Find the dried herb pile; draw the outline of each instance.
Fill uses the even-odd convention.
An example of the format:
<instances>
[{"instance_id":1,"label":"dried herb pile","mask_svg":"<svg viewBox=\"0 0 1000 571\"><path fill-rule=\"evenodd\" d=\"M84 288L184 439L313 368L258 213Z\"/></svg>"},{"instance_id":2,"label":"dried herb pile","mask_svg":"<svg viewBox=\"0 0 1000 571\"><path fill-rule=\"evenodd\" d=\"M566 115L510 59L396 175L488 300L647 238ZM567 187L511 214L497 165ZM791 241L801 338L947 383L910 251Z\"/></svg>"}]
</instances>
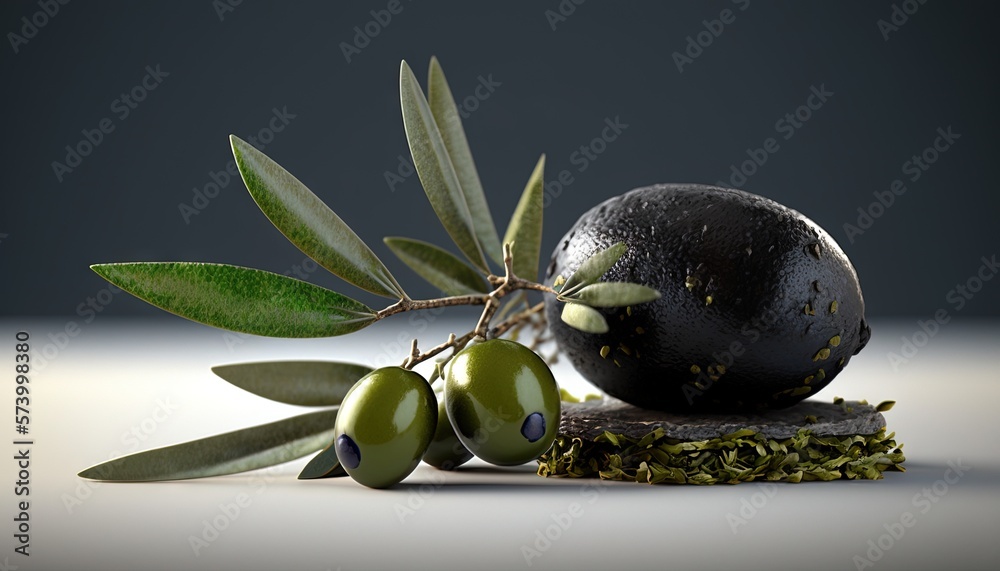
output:
<instances>
[{"instance_id":1,"label":"dried herb pile","mask_svg":"<svg viewBox=\"0 0 1000 571\"><path fill-rule=\"evenodd\" d=\"M817 420L803 418L803 425L790 437L770 437L762 431L746 428L715 437L698 440L685 440L670 436L664 427L657 427L640 436L635 434L635 425L628 431L604 431L595 435L590 431L573 428L573 419L564 417L563 426L552 448L539 459L538 475L549 477L596 478L654 484L661 483L709 485L720 483L731 484L761 480L793 482L846 479L882 479L886 470L904 471L902 445L895 442L893 433L887 433L884 426L872 434L816 434L807 426ZM834 403L847 414L878 414L891 408L891 403L883 403L875 407L863 402L846 403L838 398ZM573 433L566 433L567 424Z\"/></svg>"}]
</instances>

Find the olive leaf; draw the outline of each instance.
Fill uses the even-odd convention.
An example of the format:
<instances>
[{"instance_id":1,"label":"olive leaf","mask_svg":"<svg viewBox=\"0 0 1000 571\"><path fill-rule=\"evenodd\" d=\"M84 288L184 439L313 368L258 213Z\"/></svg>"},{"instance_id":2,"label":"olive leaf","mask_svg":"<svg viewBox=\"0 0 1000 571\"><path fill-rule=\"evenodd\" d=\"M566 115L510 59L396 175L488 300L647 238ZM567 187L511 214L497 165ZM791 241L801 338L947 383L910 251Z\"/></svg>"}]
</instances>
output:
<instances>
[{"instance_id":1,"label":"olive leaf","mask_svg":"<svg viewBox=\"0 0 1000 571\"><path fill-rule=\"evenodd\" d=\"M340 463L333 443L331 444L314 456L307 464L299 474L297 478L302 480L309 479L318 479L342 477L348 475Z\"/></svg>"},{"instance_id":2,"label":"olive leaf","mask_svg":"<svg viewBox=\"0 0 1000 571\"><path fill-rule=\"evenodd\" d=\"M231 134L230 139L234 156L244 182L254 200L273 225L304 253L328 270L353 285L381 296L398 299L406 295L390 272L365 243L318 197L294 176L253 146Z\"/></svg>"},{"instance_id":3,"label":"olive leaf","mask_svg":"<svg viewBox=\"0 0 1000 571\"><path fill-rule=\"evenodd\" d=\"M578 303L566 303L561 313L561 319L568 325L583 332L599 334L606 333L609 329L607 322L602 314L589 306Z\"/></svg>"},{"instance_id":4,"label":"olive leaf","mask_svg":"<svg viewBox=\"0 0 1000 571\"><path fill-rule=\"evenodd\" d=\"M429 65L427 98L433 116L459 181L469 209L475 233L484 252L498 264L503 265L503 258L499 238L471 152L457 107L444 73L436 57L432 57Z\"/></svg>"},{"instance_id":5,"label":"olive leaf","mask_svg":"<svg viewBox=\"0 0 1000 571\"><path fill-rule=\"evenodd\" d=\"M887 412L895 406L896 402L892 400L889 400L880 402L875 408L877 412Z\"/></svg>"},{"instance_id":6,"label":"olive leaf","mask_svg":"<svg viewBox=\"0 0 1000 571\"><path fill-rule=\"evenodd\" d=\"M545 155L543 154L539 159L529 179L513 214L505 234L504 243L512 243L512 265L515 275L537 282L542 233L544 188L544 173Z\"/></svg>"},{"instance_id":7,"label":"olive leaf","mask_svg":"<svg viewBox=\"0 0 1000 571\"><path fill-rule=\"evenodd\" d=\"M186 262L136 262L92 265L92 269L113 284L153 305L196 322L234 331L272 337L328 337L354 332L367 326L376 320L375 312L363 304L340 294L300 280L260 270L228 265Z\"/></svg>"},{"instance_id":8,"label":"olive leaf","mask_svg":"<svg viewBox=\"0 0 1000 571\"><path fill-rule=\"evenodd\" d=\"M621 282L600 282L587 285L567 295L558 296L562 301L573 300L594 307L619 307L639 304L655 300L661 297L657 290L640 284Z\"/></svg>"},{"instance_id":9,"label":"olive leaf","mask_svg":"<svg viewBox=\"0 0 1000 571\"><path fill-rule=\"evenodd\" d=\"M424 279L448 295L462 295L478 293L487 293L489 290L481 274L447 251L427 242L401 237L385 237L384 241L397 257Z\"/></svg>"},{"instance_id":10,"label":"olive leaf","mask_svg":"<svg viewBox=\"0 0 1000 571\"><path fill-rule=\"evenodd\" d=\"M574 274L567 279L560 293L565 296L583 287L594 283L604 275L624 254L627 250L627 246L620 242L594 254L581 264Z\"/></svg>"},{"instance_id":11,"label":"olive leaf","mask_svg":"<svg viewBox=\"0 0 1000 571\"><path fill-rule=\"evenodd\" d=\"M403 60L400 71L400 96L403 121L408 143L417 173L429 202L448 233L469 261L485 272L489 270L474 229L472 217L459 180L425 96L408 64Z\"/></svg>"},{"instance_id":12,"label":"olive leaf","mask_svg":"<svg viewBox=\"0 0 1000 571\"><path fill-rule=\"evenodd\" d=\"M81 471L78 475L88 479L106 481L151 481L189 479L238 473L283 463L320 450L333 439L337 409L330 409L305 414L275 422L169 446L140 452L116 458Z\"/></svg>"},{"instance_id":13,"label":"olive leaf","mask_svg":"<svg viewBox=\"0 0 1000 571\"><path fill-rule=\"evenodd\" d=\"M211 368L214 373L230 383L253 394L282 403L304 406L328 406L339 405L350 388L360 379L371 372L372 368L357 364L329 361L266 361L220 365Z\"/></svg>"}]
</instances>

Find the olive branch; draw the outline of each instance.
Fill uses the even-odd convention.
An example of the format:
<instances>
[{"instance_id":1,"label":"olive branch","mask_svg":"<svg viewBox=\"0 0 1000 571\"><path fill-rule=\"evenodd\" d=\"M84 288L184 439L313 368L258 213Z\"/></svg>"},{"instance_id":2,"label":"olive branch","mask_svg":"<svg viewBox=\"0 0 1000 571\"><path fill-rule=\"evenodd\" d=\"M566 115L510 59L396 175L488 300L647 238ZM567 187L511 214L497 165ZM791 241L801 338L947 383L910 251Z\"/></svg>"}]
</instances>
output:
<instances>
[{"instance_id":1,"label":"olive branch","mask_svg":"<svg viewBox=\"0 0 1000 571\"><path fill-rule=\"evenodd\" d=\"M350 285L395 301L379 311L335 291L268 271L223 264L191 262L143 262L96 264L90 267L108 281L144 301L185 318L222 329L263 336L294 338L330 337L348 334L402 312L463 305L485 306L475 328L422 352L415 338L402 366L408 369L452 349L451 357L476 338L488 339L515 332L530 324L541 330L543 302L530 305L527 292L547 293L566 303L560 318L572 327L591 333L605 333L609 327L597 307L627 306L656 300L660 293L640 284L598 281L627 251L621 242L593 255L572 275L547 286L537 281L542 232L545 155L539 157L501 240L496 229L455 102L439 62L431 58L426 97L408 64L402 61L399 81L403 125L418 177L433 210L465 260L431 243L404 237L386 237L383 242L405 265L446 295L435 299L412 299L378 257L328 205L289 172L249 143L230 135L231 146L240 174L251 196L273 225L301 251ZM80 472L81 477L110 481L143 481L183 479L235 473L286 462L321 450L299 478L338 475L336 458L330 447L337 408L350 386L372 370L362 365L330 361L245 362L212 368L223 379L258 396L284 403L325 408L289 419L113 459ZM438 360L431 383L451 356ZM503 269L494 274L490 261Z\"/></svg>"}]
</instances>

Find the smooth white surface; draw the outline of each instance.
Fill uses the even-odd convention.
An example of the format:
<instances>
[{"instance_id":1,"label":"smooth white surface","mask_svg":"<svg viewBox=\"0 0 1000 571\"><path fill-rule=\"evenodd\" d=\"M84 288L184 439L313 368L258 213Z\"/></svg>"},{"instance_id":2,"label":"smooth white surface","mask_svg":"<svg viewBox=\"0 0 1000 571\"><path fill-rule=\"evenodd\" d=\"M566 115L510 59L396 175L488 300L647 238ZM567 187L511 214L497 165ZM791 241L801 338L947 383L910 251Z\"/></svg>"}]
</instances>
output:
<instances>
[{"instance_id":1,"label":"smooth white surface","mask_svg":"<svg viewBox=\"0 0 1000 571\"><path fill-rule=\"evenodd\" d=\"M869 540L890 546L874 564L875 569L994 569L1000 562L1000 455L995 418L1000 394L1000 328L996 322L949 323L896 373L885 356L916 330L916 321L875 322L873 342L819 397L899 401L887 418L908 457L906 474L890 473L884 481L722 486L652 486L538 478L532 465L503 470L475 462L452 474L422 466L395 490L372 491L345 479L303 482L294 478L307 459L269 470L206 480L149 484L97 484L76 478L78 470L117 454L164 445L287 417L303 409L265 401L229 385L209 372L210 365L240 361L299 358L348 360L375 365L401 362L407 348L393 337L418 335L430 345L468 323L382 323L350 337L318 340L278 340L236 336L171 317L153 321L119 320L98 316L57 352L52 338L66 321L0 320L0 363L14 364L14 332L26 328L38 358L55 357L32 374L31 557L13 554L14 461L0 462L1 565L6 560L22 569L455 569L519 569L529 567L524 550L536 549L530 568L555 569L855 569L870 547ZM554 370L559 381L578 394L589 388L567 364ZM190 544L215 519L224 529L196 555ZM913 513L915 524L893 540L883 526L899 521L905 512ZM950 462L970 467L965 474L944 484ZM235 503L242 493L244 506L230 519L219 506ZM13 373L0 397L13 409ZM13 454L14 426L0 424ZM913 500L925 491L934 501ZM548 531L556 541L538 541Z\"/></svg>"}]
</instances>

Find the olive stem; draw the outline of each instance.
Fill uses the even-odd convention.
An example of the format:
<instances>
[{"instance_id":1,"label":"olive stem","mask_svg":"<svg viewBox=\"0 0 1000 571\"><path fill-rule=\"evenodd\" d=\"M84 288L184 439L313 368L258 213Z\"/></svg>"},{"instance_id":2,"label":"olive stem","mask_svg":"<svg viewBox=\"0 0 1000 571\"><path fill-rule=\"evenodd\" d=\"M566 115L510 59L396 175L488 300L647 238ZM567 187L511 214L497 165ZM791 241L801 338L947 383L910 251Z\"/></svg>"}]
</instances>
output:
<instances>
[{"instance_id":1,"label":"olive stem","mask_svg":"<svg viewBox=\"0 0 1000 571\"><path fill-rule=\"evenodd\" d=\"M478 335L477 330L472 330L457 338L454 333L450 334L448 340L424 352L414 352L417 342L414 338L411 348L411 354L406 358L401 366L406 369L410 369L423 362L438 355L450 348L454 348L456 353ZM535 314L540 312L544 307L543 301L528 309L518 313L501 322L490 332L493 337L499 336L528 319Z\"/></svg>"},{"instance_id":2,"label":"olive stem","mask_svg":"<svg viewBox=\"0 0 1000 571\"><path fill-rule=\"evenodd\" d=\"M489 275L488 279L491 285L495 286L494 290L485 294L474 294L419 300L404 298L389 306L376 312L375 319L379 320L402 312L453 306L468 305L485 305L484 314L486 318L484 326L488 326L488 322L499 305L498 301L513 292L520 290L532 290L559 295L554 289L548 286L518 277L513 273L512 258L509 244L504 244L504 256L505 276Z\"/></svg>"},{"instance_id":3,"label":"olive stem","mask_svg":"<svg viewBox=\"0 0 1000 571\"><path fill-rule=\"evenodd\" d=\"M541 312L544 308L544 301L539 303L518 313L494 327L490 332L490 337L497 337L504 334L509 330L525 321L535 314Z\"/></svg>"},{"instance_id":4,"label":"olive stem","mask_svg":"<svg viewBox=\"0 0 1000 571\"><path fill-rule=\"evenodd\" d=\"M529 319L544 308L543 301L504 320L491 330L490 323L501 305L501 299L513 292L521 290L531 290L557 294L551 287L518 277L514 274L511 246L508 242L503 246L504 260L504 276L489 275L487 279L496 288L487 294L474 294L423 300L414 300L404 297L394 304L376 312L376 321L406 311L463 305L485 305L484 309L475 328L458 338L452 333L447 341L424 352L419 351L416 338L412 341L410 353L404 360L401 366L406 369L411 369L420 363L434 357L450 348L454 349L453 356L473 339L479 337L485 339L499 336Z\"/></svg>"},{"instance_id":5,"label":"olive stem","mask_svg":"<svg viewBox=\"0 0 1000 571\"><path fill-rule=\"evenodd\" d=\"M408 356L401 366L406 369L411 369L418 364L441 353L450 348L455 348L457 351L475 337L475 331L470 331L461 337L457 337L452 333L447 341L422 353L418 353ZM416 344L416 340L414 340L414 347Z\"/></svg>"}]
</instances>

